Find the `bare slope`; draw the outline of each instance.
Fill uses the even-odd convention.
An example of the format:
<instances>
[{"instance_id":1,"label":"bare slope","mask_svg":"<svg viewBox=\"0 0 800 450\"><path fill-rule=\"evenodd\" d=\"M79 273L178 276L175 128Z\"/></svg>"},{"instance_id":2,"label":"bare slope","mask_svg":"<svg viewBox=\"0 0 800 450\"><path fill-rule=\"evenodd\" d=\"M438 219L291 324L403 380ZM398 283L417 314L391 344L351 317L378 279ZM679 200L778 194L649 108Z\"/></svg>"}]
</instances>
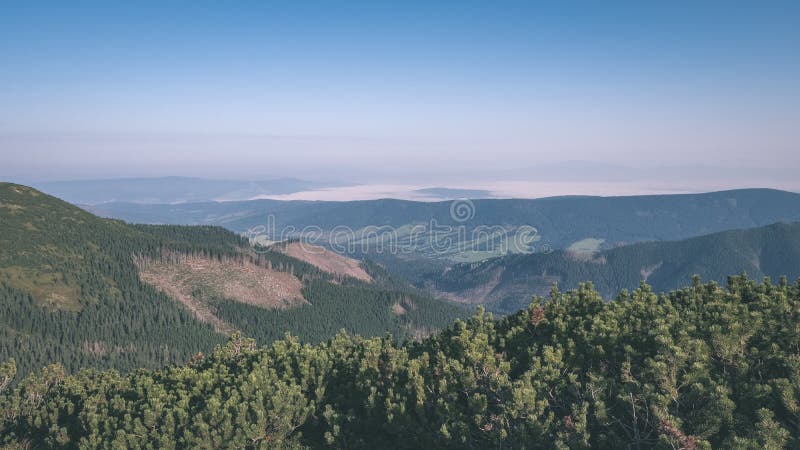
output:
<instances>
[{"instance_id":1,"label":"bare slope","mask_svg":"<svg viewBox=\"0 0 800 450\"><path fill-rule=\"evenodd\" d=\"M205 300L212 297L232 300L264 308L284 308L306 303L301 292L302 285L299 279L289 273L272 270L246 261L242 262L230 259L221 260L195 256L184 256L164 261L138 261L141 279L157 288L190 309L199 320L213 325L218 332L228 333L235 331L235 327L226 323L217 317L213 308Z\"/></svg>"},{"instance_id":2,"label":"bare slope","mask_svg":"<svg viewBox=\"0 0 800 450\"><path fill-rule=\"evenodd\" d=\"M296 242L285 244L281 244L274 246L277 250L289 256L306 262L313 265L326 272L337 275L350 277L367 282L373 282L372 278L361 266L359 261L352 258L346 257L324 248L306 243Z\"/></svg>"}]
</instances>

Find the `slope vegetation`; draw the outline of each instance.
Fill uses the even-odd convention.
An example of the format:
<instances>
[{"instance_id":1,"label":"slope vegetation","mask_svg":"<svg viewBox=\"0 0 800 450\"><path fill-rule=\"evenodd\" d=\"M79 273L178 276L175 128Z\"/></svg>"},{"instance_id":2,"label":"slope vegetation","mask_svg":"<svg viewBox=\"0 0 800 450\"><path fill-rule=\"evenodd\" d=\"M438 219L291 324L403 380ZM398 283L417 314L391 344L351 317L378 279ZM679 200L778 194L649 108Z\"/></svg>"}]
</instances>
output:
<instances>
[{"instance_id":1,"label":"slope vegetation","mask_svg":"<svg viewBox=\"0 0 800 450\"><path fill-rule=\"evenodd\" d=\"M380 274L381 283L368 283L348 277L330 274L310 264L278 252L255 252L245 239L219 227L193 226L130 225L116 220L101 219L60 200L25 186L4 183L0 185L0 360L15 357L21 374L51 362L60 362L71 372L83 367L111 367L122 370L163 365L183 361L199 351L208 351L225 340L225 334L241 329L265 343L278 338L290 330L309 342L328 338L343 328L370 336L388 333L400 338L419 334L419 330L436 329L465 313L463 309L417 294L415 314L396 315L394 305L413 293Z\"/></svg>"},{"instance_id":2,"label":"slope vegetation","mask_svg":"<svg viewBox=\"0 0 800 450\"><path fill-rule=\"evenodd\" d=\"M569 251L560 251L549 254L511 255L478 263L457 265L444 272L431 273L427 277L428 286L450 299L470 303L481 303L502 312L513 312L526 303L531 293L543 295L549 291L554 282L565 288L576 288L581 281L590 280L601 294L609 298L623 289L634 289L644 280L660 291L674 289L689 282L693 275L698 274L704 278L723 282L729 274L745 272L759 278L769 275L774 281L784 274L793 279L800 276L800 223L787 224L779 223L752 229L727 231L680 241L640 243L595 253L576 253Z\"/></svg>"}]
</instances>

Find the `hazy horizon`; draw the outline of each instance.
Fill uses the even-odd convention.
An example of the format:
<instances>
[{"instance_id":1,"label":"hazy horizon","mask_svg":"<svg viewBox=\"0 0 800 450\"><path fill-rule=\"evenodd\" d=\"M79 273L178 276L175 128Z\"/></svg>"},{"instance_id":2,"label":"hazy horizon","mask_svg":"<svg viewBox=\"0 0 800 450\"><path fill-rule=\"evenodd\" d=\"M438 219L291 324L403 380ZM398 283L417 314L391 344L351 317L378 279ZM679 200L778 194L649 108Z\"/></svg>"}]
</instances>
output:
<instances>
[{"instance_id":1,"label":"hazy horizon","mask_svg":"<svg viewBox=\"0 0 800 450\"><path fill-rule=\"evenodd\" d=\"M273 200L338 201L371 200L387 198L420 201L438 201L465 198L527 198L531 199L575 195L606 196L623 196L703 193L753 188L768 188L800 193L797 180L791 176L792 170L771 170L761 174L772 179L751 178L749 182L741 181L747 174L747 170L696 167L692 172L680 167L637 169L624 167L604 166L605 172L592 174L586 171L593 167L587 162L570 171L570 166L550 166L546 176L523 179L474 179L470 181L440 180L393 181L385 180L372 182L336 180L323 181L292 178L227 179L177 176L112 178L48 181L16 180L77 204L95 205L110 202L157 203L217 202L268 199ZM661 173L662 178L670 177L670 181L651 180L652 173ZM700 177L702 171L710 175L704 178Z\"/></svg>"},{"instance_id":2,"label":"hazy horizon","mask_svg":"<svg viewBox=\"0 0 800 450\"><path fill-rule=\"evenodd\" d=\"M378 4L374 2L320 3L251 3L235 9L219 3L189 2L115 4L88 2L5 3L0 8L0 180L27 182L134 177L182 176L248 180L291 178L348 185L493 189L507 193L594 194L680 192L767 186L799 192L800 143L800 60L793 55L800 44L800 3L776 2L733 6L726 2L672 2L660 5L626 1L549 6L517 1L500 4L461 2Z\"/></svg>"}]
</instances>

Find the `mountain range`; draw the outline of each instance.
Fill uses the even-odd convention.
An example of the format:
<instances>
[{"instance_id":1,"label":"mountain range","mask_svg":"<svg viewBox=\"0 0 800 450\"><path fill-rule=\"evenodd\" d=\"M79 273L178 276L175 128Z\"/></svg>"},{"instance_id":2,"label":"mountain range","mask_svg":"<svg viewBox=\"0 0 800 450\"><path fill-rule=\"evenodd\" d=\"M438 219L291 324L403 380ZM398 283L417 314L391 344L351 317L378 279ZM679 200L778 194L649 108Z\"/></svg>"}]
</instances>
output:
<instances>
[{"instance_id":1,"label":"mountain range","mask_svg":"<svg viewBox=\"0 0 800 450\"><path fill-rule=\"evenodd\" d=\"M112 202L126 202L152 204L167 204L216 200L244 200L263 195L279 195L337 185L333 183L321 183L289 178L262 180L221 180L170 176L172 177L103 179L91 180L56 181L33 183L32 186L70 202L89 205Z\"/></svg>"},{"instance_id":2,"label":"mountain range","mask_svg":"<svg viewBox=\"0 0 800 450\"><path fill-rule=\"evenodd\" d=\"M506 313L515 311L529 303L531 295L545 296L555 284L564 289L577 289L582 282L591 282L600 294L609 300L623 290L634 290L644 281L658 291L673 290L691 284L693 276L724 284L730 275L745 273L758 279L768 277L775 281L786 275L791 281L800 277L800 223L776 223L765 227L721 232L683 240L639 243L596 252L580 252L561 250L546 254L512 255L490 259L482 262L458 264L441 271L423 275L424 283L440 296L456 301L482 304L496 311Z\"/></svg>"},{"instance_id":3,"label":"mountain range","mask_svg":"<svg viewBox=\"0 0 800 450\"><path fill-rule=\"evenodd\" d=\"M696 194L613 197L578 196L535 199L482 199L439 202L420 202L390 199L343 202L325 202L258 200L238 202L208 202L171 205L150 205L126 203L111 203L84 207L95 214L138 223L222 226L234 232L274 240L306 237L311 233L319 244L343 243L339 233L345 230L345 244L337 247L353 256L378 261L389 270L413 282L419 282L422 272L436 271L460 262L477 262L493 257L565 249L581 252L603 250L638 242L684 239L727 230L764 226L778 222L800 221L800 194L770 189L743 189ZM456 207L467 213L464 217L454 217Z\"/></svg>"},{"instance_id":4,"label":"mountain range","mask_svg":"<svg viewBox=\"0 0 800 450\"><path fill-rule=\"evenodd\" d=\"M401 339L425 335L469 312L464 308L434 299L394 279L378 266L356 261L323 250L308 249L313 257L302 261L290 242L268 248L251 245L247 239L219 227L193 226L134 225L97 217L70 204L26 186L0 183L0 360L15 358L21 374L56 361L73 371L83 367L111 367L122 370L159 366L188 360L191 355L210 350L238 331L266 343L292 333L307 343L327 339L343 329L364 335L391 334Z\"/></svg>"},{"instance_id":5,"label":"mountain range","mask_svg":"<svg viewBox=\"0 0 800 450\"><path fill-rule=\"evenodd\" d=\"M306 342L320 342L343 329L370 336L388 333L403 339L428 335L479 304L504 315L527 305L533 295L546 294L555 283L570 290L589 280L606 299L643 281L662 291L691 284L693 275L723 283L729 275L744 272L759 277L800 276L800 216L800 195L783 191L752 189L701 194L627 197L563 197L534 200L480 200L432 203L391 200L344 202L259 201L188 203L180 205L115 203L84 208L141 224L100 217L25 185L0 184L0 324L0 359L15 356L24 371L58 360L71 370L86 366L119 368L152 367L183 360L199 351L205 351L237 332L270 343L289 331ZM324 238L312 243L302 232L278 240L258 239L247 233L262 217L274 213L275 228L317 226ZM380 237L363 232L371 225L387 227L414 247L411 252L379 252ZM450 247L436 247L429 236L410 237L409 226L428 223L450 226ZM491 241L510 243L519 231L532 224L539 224L528 247L479 248ZM330 239L342 224L353 229L359 244L354 251L339 251ZM452 239L491 225L498 234L461 242ZM454 206L468 208L466 216L460 217Z\"/></svg>"}]
</instances>

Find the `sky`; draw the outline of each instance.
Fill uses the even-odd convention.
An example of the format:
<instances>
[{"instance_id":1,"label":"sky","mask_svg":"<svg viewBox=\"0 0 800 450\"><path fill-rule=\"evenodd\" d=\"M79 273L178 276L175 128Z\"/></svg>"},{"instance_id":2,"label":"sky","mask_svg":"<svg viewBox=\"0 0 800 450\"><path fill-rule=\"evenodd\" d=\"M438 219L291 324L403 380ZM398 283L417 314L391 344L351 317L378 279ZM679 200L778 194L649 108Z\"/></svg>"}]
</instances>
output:
<instances>
[{"instance_id":1,"label":"sky","mask_svg":"<svg viewBox=\"0 0 800 450\"><path fill-rule=\"evenodd\" d=\"M570 163L596 168L593 182L613 182L620 172L603 170L608 165L642 170L654 184L665 184L687 167L707 167L695 179L711 174L732 186L769 185L796 190L794 169L800 169L800 2L754 1L602 1L424 1L264 1L55 2L35 1L0 2L0 179L15 181L179 175L186 176L259 179L281 177L378 183L462 184L470 180L530 181L546 172L548 180L572 173ZM702 189L701 184L681 181L683 190Z\"/></svg>"}]
</instances>

